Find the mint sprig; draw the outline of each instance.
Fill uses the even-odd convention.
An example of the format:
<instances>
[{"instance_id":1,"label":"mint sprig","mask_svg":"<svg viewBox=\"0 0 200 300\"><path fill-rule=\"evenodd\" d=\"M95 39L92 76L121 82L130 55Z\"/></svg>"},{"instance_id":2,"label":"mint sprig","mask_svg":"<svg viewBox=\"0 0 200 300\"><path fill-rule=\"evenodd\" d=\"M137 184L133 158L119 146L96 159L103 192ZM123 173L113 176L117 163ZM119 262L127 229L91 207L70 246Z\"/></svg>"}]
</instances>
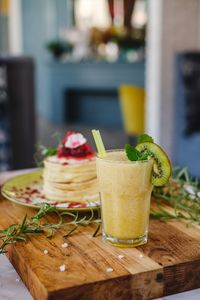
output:
<instances>
[{"instance_id":1,"label":"mint sprig","mask_svg":"<svg viewBox=\"0 0 200 300\"><path fill-rule=\"evenodd\" d=\"M125 147L125 151L127 156L130 161L138 161L147 160L148 158L148 153L142 153L140 152L135 148L129 144L126 144Z\"/></svg>"},{"instance_id":2,"label":"mint sprig","mask_svg":"<svg viewBox=\"0 0 200 300\"><path fill-rule=\"evenodd\" d=\"M137 141L137 145L138 144L146 142L150 142L154 143L154 141L152 137L150 135L146 134L143 134L139 136Z\"/></svg>"},{"instance_id":3,"label":"mint sprig","mask_svg":"<svg viewBox=\"0 0 200 300\"><path fill-rule=\"evenodd\" d=\"M56 154L57 152L57 148L56 148L53 146L49 148L43 147L45 146L40 145L40 149L41 153L44 157L52 156Z\"/></svg>"}]
</instances>

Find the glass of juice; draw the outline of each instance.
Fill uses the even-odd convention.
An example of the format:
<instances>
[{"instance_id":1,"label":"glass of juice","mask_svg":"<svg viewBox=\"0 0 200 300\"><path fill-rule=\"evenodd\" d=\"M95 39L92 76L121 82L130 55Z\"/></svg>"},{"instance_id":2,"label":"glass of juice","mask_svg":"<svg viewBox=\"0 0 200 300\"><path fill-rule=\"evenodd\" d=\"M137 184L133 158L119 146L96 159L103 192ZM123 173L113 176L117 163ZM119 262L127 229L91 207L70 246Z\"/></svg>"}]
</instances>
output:
<instances>
[{"instance_id":1,"label":"glass of juice","mask_svg":"<svg viewBox=\"0 0 200 300\"><path fill-rule=\"evenodd\" d=\"M151 178L153 165L153 159L137 161L129 161L124 150L111 150L106 152L106 156L103 158L97 155L97 175L101 201L102 222L103 228L103 239L111 243L116 246L123 247L134 247L147 243L150 203L152 188Z\"/></svg>"}]
</instances>

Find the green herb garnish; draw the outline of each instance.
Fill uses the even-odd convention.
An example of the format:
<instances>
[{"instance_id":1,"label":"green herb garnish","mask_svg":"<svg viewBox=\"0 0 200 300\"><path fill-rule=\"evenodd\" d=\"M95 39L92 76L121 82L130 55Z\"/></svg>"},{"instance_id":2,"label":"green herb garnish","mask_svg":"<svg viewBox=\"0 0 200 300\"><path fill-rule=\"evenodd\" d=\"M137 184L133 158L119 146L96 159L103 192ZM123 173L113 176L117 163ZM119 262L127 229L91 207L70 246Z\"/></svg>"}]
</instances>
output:
<instances>
[{"instance_id":1,"label":"green herb garnish","mask_svg":"<svg viewBox=\"0 0 200 300\"><path fill-rule=\"evenodd\" d=\"M34 155L34 160L35 164L39 167L43 167L44 163L43 165L44 158L51 156L56 155L58 151L57 147L53 146L52 146L48 148L43 145L38 143L36 146L36 153ZM58 144L60 143L61 139L60 133L56 132L52 135L52 138L54 138Z\"/></svg>"},{"instance_id":2,"label":"green herb garnish","mask_svg":"<svg viewBox=\"0 0 200 300\"><path fill-rule=\"evenodd\" d=\"M130 161L138 161L147 160L149 156L150 156L148 151L142 152L138 151L138 150L129 144L126 144L125 147L125 151L127 156ZM154 143L154 141L152 137L147 134L143 134L138 137L137 144L146 143L144 142L149 142Z\"/></svg>"},{"instance_id":3,"label":"green herb garnish","mask_svg":"<svg viewBox=\"0 0 200 300\"><path fill-rule=\"evenodd\" d=\"M143 134L139 136L137 141L137 145L138 144L146 142L150 142L154 143L154 141L152 137L147 134Z\"/></svg>"},{"instance_id":4,"label":"green herb garnish","mask_svg":"<svg viewBox=\"0 0 200 300\"><path fill-rule=\"evenodd\" d=\"M36 153L34 155L34 161L37 167L43 167L44 163L43 165L44 158L55 155L57 152L57 148L53 146L49 148L46 147L42 145L37 145L36 148Z\"/></svg>"},{"instance_id":5,"label":"green herb garnish","mask_svg":"<svg viewBox=\"0 0 200 300\"><path fill-rule=\"evenodd\" d=\"M101 221L100 214L100 210L98 210L98 214L96 217L93 210L91 207L89 217L88 215L80 216L78 212L74 213L70 212L60 212L57 208L53 206L48 203L44 203L36 214L28 220L26 214L20 224L13 224L6 228L7 229L0 230L0 241L2 241L0 248L0 254L6 253L6 247L10 244L15 244L19 241L27 241L28 239L27 234L46 234L46 238L51 238L55 234L57 230L63 229L67 232L62 237L67 237L70 235L81 226L86 226L90 224L96 224L97 226L94 233L93 232L93 237L97 236L100 228ZM50 222L48 218L52 212L58 216L58 221L55 223ZM68 217L68 219L64 221L64 217Z\"/></svg>"},{"instance_id":6,"label":"green herb garnish","mask_svg":"<svg viewBox=\"0 0 200 300\"><path fill-rule=\"evenodd\" d=\"M52 156L56 154L57 152L57 148L52 146L53 147L47 148L43 146L40 146L41 152L41 154L45 157Z\"/></svg>"},{"instance_id":7,"label":"green herb garnish","mask_svg":"<svg viewBox=\"0 0 200 300\"><path fill-rule=\"evenodd\" d=\"M129 144L126 144L125 147L125 151L127 156L130 161L138 161L147 160L149 155L147 152L143 153L139 152L138 150Z\"/></svg>"}]
</instances>

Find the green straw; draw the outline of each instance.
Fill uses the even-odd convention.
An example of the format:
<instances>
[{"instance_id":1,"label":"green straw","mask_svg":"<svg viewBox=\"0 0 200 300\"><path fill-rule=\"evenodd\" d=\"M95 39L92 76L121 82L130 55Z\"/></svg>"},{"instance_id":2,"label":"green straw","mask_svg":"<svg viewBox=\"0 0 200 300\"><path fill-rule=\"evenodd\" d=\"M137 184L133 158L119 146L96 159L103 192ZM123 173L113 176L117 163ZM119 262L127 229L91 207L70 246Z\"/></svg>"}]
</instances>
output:
<instances>
[{"instance_id":1,"label":"green straw","mask_svg":"<svg viewBox=\"0 0 200 300\"><path fill-rule=\"evenodd\" d=\"M96 146L99 156L99 157L104 158L106 155L106 153L104 145L102 140L101 135L99 131L100 130L97 130L93 129L92 132Z\"/></svg>"}]
</instances>

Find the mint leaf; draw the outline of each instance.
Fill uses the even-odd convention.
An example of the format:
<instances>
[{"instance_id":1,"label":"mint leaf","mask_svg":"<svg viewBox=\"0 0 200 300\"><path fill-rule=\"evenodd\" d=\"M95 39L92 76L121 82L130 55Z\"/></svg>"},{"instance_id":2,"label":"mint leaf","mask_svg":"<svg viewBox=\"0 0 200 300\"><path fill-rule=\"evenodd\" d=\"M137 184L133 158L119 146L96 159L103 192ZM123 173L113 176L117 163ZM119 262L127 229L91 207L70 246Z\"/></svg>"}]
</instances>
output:
<instances>
[{"instance_id":1,"label":"mint leaf","mask_svg":"<svg viewBox=\"0 0 200 300\"><path fill-rule=\"evenodd\" d=\"M125 151L127 156L130 161L136 161L147 160L148 158L148 153L142 153L138 151L138 150L129 144L126 144L125 147Z\"/></svg>"},{"instance_id":2,"label":"mint leaf","mask_svg":"<svg viewBox=\"0 0 200 300\"><path fill-rule=\"evenodd\" d=\"M57 153L57 149L54 147L46 148L44 147L42 151L42 155L46 157L49 156L55 155Z\"/></svg>"},{"instance_id":3,"label":"mint leaf","mask_svg":"<svg viewBox=\"0 0 200 300\"><path fill-rule=\"evenodd\" d=\"M138 159L138 153L139 151L137 150L129 144L126 144L125 147L126 154L129 160L133 161L137 161Z\"/></svg>"},{"instance_id":4,"label":"mint leaf","mask_svg":"<svg viewBox=\"0 0 200 300\"><path fill-rule=\"evenodd\" d=\"M138 144L146 142L152 142L153 144L154 141L152 137L147 134L143 134L139 136L137 141L137 145Z\"/></svg>"}]
</instances>

